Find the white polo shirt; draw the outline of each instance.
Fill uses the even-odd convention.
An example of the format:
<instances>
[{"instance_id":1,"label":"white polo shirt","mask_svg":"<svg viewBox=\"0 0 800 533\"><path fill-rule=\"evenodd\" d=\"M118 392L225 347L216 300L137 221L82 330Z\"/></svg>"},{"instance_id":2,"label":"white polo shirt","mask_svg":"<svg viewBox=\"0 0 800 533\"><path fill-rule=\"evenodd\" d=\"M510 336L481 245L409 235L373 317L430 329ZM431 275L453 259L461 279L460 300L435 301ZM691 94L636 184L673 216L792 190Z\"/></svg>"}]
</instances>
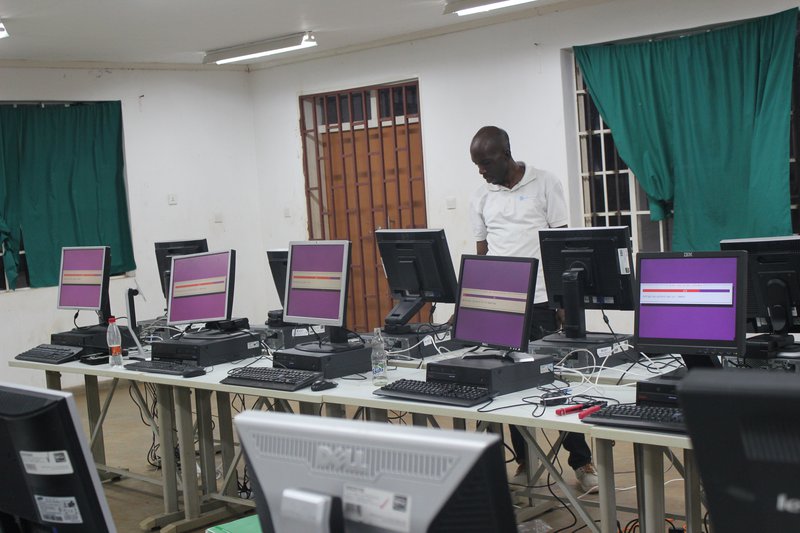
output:
<instances>
[{"instance_id":1,"label":"white polo shirt","mask_svg":"<svg viewBox=\"0 0 800 533\"><path fill-rule=\"evenodd\" d=\"M473 194L470 204L470 219L476 241L488 241L488 255L506 256L535 257L541 261L538 231L544 228L564 226L568 224L568 215L562 184L553 174L525 164L525 172L520 182L510 189L502 186L485 183ZM540 303L548 301L543 272L540 264L538 270L534 303Z\"/></svg>"}]
</instances>

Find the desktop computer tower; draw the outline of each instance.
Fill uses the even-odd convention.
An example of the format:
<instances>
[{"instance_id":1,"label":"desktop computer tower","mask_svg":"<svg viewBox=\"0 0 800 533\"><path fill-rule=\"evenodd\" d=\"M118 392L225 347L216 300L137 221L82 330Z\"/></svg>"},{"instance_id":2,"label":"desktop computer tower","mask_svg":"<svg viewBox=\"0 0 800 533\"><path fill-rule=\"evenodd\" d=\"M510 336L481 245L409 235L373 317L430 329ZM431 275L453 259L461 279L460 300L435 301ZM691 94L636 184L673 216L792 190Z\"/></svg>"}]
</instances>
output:
<instances>
[{"instance_id":1,"label":"desktop computer tower","mask_svg":"<svg viewBox=\"0 0 800 533\"><path fill-rule=\"evenodd\" d=\"M67 331L51 334L51 344L69 346L80 347L84 348L84 353L88 353L98 351L107 352L108 348L106 337L107 327L102 324L82 328L77 328ZM119 327L122 337L122 344L123 348L131 348L136 346L133 338L127 328Z\"/></svg>"},{"instance_id":2,"label":"desktop computer tower","mask_svg":"<svg viewBox=\"0 0 800 533\"><path fill-rule=\"evenodd\" d=\"M340 351L315 351L296 347L277 351L273 356L273 367L280 368L307 370L322 372L326 379L336 378L352 374L365 373L371 374L371 347L365 345L364 347L352 348Z\"/></svg>"},{"instance_id":3,"label":"desktop computer tower","mask_svg":"<svg viewBox=\"0 0 800 533\"><path fill-rule=\"evenodd\" d=\"M188 333L176 338L153 342L151 346L152 360L169 360L203 367L260 356L261 352L260 338L257 334L246 331L227 331L210 329L192 333Z\"/></svg>"},{"instance_id":4,"label":"desktop computer tower","mask_svg":"<svg viewBox=\"0 0 800 533\"><path fill-rule=\"evenodd\" d=\"M553 357L547 355L512 353L510 358L496 357L457 357L429 363L426 367L426 381L447 382L488 388L491 394L499 395L549 384L554 381Z\"/></svg>"}]
</instances>

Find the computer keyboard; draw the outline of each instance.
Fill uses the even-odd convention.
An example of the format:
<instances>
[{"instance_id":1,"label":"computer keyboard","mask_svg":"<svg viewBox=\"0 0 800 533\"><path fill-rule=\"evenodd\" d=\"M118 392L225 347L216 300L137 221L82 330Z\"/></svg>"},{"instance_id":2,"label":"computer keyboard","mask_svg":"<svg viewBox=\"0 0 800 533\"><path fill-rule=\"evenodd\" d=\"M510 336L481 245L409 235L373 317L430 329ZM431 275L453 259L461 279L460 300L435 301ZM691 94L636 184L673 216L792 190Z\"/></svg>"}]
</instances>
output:
<instances>
[{"instance_id":1,"label":"computer keyboard","mask_svg":"<svg viewBox=\"0 0 800 533\"><path fill-rule=\"evenodd\" d=\"M374 394L389 397L416 400L432 403L439 403L457 406L467 407L488 401L492 398L487 388L446 382L412 380L408 379L401 379L390 383L374 391Z\"/></svg>"},{"instance_id":2,"label":"computer keyboard","mask_svg":"<svg viewBox=\"0 0 800 533\"><path fill-rule=\"evenodd\" d=\"M198 367L195 365L189 365L175 361L153 360L147 361L137 361L124 365L124 368L130 370L170 375L179 376L183 376L184 374L196 371Z\"/></svg>"},{"instance_id":3,"label":"computer keyboard","mask_svg":"<svg viewBox=\"0 0 800 533\"><path fill-rule=\"evenodd\" d=\"M309 370L288 369L269 367L240 367L232 370L226 378L222 379L221 383L225 384L286 391L294 391L309 386L315 381L323 379L323 373Z\"/></svg>"},{"instance_id":4,"label":"computer keyboard","mask_svg":"<svg viewBox=\"0 0 800 533\"><path fill-rule=\"evenodd\" d=\"M60 345L46 344L42 344L19 354L14 358L21 360L55 364L60 364L76 360L84 352L82 347Z\"/></svg>"},{"instance_id":5,"label":"computer keyboard","mask_svg":"<svg viewBox=\"0 0 800 533\"><path fill-rule=\"evenodd\" d=\"M677 433L687 433L682 411L679 407L665 407L629 404L620 404L618 405L609 405L586 417L582 421L587 423L653 431Z\"/></svg>"}]
</instances>

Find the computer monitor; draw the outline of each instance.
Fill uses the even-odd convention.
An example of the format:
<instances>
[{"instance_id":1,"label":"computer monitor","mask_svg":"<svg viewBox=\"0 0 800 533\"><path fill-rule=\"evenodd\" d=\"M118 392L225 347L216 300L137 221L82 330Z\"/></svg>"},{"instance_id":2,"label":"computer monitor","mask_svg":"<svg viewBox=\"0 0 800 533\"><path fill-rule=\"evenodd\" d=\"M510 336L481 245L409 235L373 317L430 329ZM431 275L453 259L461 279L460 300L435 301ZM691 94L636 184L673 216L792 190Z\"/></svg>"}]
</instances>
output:
<instances>
[{"instance_id":1,"label":"computer monitor","mask_svg":"<svg viewBox=\"0 0 800 533\"><path fill-rule=\"evenodd\" d=\"M791 332L800 332L800 234L782 237L724 240L719 243L722 250L745 250L748 254L748 291L747 318L755 323L757 331L768 331L767 335L747 340L751 342L758 340L773 342L776 349L788 346L794 342Z\"/></svg>"},{"instance_id":2,"label":"computer monitor","mask_svg":"<svg viewBox=\"0 0 800 533\"><path fill-rule=\"evenodd\" d=\"M260 490L256 490L256 507L264 533L287 531L345 531L349 533L404 531L412 532L509 533L517 531L507 483L502 444L497 435L280 413L247 411L236 416L234 421L250 469ZM332 520L339 528L325 528Z\"/></svg>"},{"instance_id":3,"label":"computer monitor","mask_svg":"<svg viewBox=\"0 0 800 533\"><path fill-rule=\"evenodd\" d=\"M171 265L171 279L168 299L167 322L171 325L218 322L231 319L233 302L236 252L231 250L216 252L211 252L173 257Z\"/></svg>"},{"instance_id":4,"label":"computer monitor","mask_svg":"<svg viewBox=\"0 0 800 533\"><path fill-rule=\"evenodd\" d=\"M619 336L602 333L587 333L585 323L585 309L620 310L634 310L634 274L632 268L630 229L626 226L611 227L571 228L554 228L539 231L542 265L550 307L564 310L563 332L546 336L545 340L553 342L571 342L575 340L597 344L618 342Z\"/></svg>"},{"instance_id":5,"label":"computer monitor","mask_svg":"<svg viewBox=\"0 0 800 533\"><path fill-rule=\"evenodd\" d=\"M286 284L288 265L288 249L267 250L268 263L276 290L280 301L281 307L285 307L285 300Z\"/></svg>"},{"instance_id":6,"label":"computer monitor","mask_svg":"<svg viewBox=\"0 0 800 533\"><path fill-rule=\"evenodd\" d=\"M289 243L287 281L284 302L284 321L290 323L325 326L330 342L320 343L317 348L324 351L349 349L354 346L348 342L346 325L346 305L348 292L350 259L350 241L332 240L328 241L294 241ZM300 344L297 349L314 349L313 344Z\"/></svg>"},{"instance_id":7,"label":"computer monitor","mask_svg":"<svg viewBox=\"0 0 800 533\"><path fill-rule=\"evenodd\" d=\"M58 293L58 309L92 310L97 312L100 324L105 325L110 316L109 287L111 251L109 246L93 246L91 247L63 247L62 251Z\"/></svg>"},{"instance_id":8,"label":"computer monitor","mask_svg":"<svg viewBox=\"0 0 800 533\"><path fill-rule=\"evenodd\" d=\"M704 366L721 366L717 356L741 356L745 349L747 254L742 251L719 251L715 252L674 252L652 253L640 252L637 257L638 287L638 301L634 315L634 343L639 351L658 354L677 353L682 355L687 367Z\"/></svg>"},{"instance_id":9,"label":"computer monitor","mask_svg":"<svg viewBox=\"0 0 800 533\"><path fill-rule=\"evenodd\" d=\"M388 333L407 333L411 329L407 323L422 307L427 302L455 303L457 288L457 281L444 230L440 229L382 229L374 232L392 298L398 302L385 318L383 330Z\"/></svg>"},{"instance_id":10,"label":"computer monitor","mask_svg":"<svg viewBox=\"0 0 800 533\"><path fill-rule=\"evenodd\" d=\"M454 340L507 350L526 351L528 346L530 323L537 274L538 260L533 258L469 255L462 255L460 275L452 336Z\"/></svg>"},{"instance_id":11,"label":"computer monitor","mask_svg":"<svg viewBox=\"0 0 800 533\"><path fill-rule=\"evenodd\" d=\"M703 370L693 371L678 384L677 390L706 498L710 521L714 531L735 533L800 531L800 492L797 481L800 476L800 434L796 422L800 417L800 383L796 374L750 369L726 369L713 371Z\"/></svg>"},{"instance_id":12,"label":"computer monitor","mask_svg":"<svg viewBox=\"0 0 800 533\"><path fill-rule=\"evenodd\" d=\"M0 384L0 458L0 477L3 481L3 489L0 493L0 530L6 533L39 531L78 532L112 532L116 531L82 427L72 395L64 392L10 384Z\"/></svg>"},{"instance_id":13,"label":"computer monitor","mask_svg":"<svg viewBox=\"0 0 800 533\"><path fill-rule=\"evenodd\" d=\"M169 293L172 259L173 257L208 252L208 247L206 239L191 240L162 242L155 242L155 253L158 271L163 295L166 299Z\"/></svg>"}]
</instances>

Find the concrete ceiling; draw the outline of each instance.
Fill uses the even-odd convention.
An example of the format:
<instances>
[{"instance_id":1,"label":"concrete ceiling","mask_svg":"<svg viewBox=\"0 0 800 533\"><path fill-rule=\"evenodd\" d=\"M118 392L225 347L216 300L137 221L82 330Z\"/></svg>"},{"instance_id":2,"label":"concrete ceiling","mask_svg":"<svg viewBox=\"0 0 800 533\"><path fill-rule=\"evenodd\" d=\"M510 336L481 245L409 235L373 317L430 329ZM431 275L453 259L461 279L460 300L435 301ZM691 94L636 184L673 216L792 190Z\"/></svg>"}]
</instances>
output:
<instances>
[{"instance_id":1,"label":"concrete ceiling","mask_svg":"<svg viewBox=\"0 0 800 533\"><path fill-rule=\"evenodd\" d=\"M534 3L467 17L443 14L446 0L0 0L0 17L11 36L0 40L0 61L7 63L27 62L44 63L83 62L121 64L201 65L205 51L274 38L301 31L313 31L319 44L316 48L301 50L259 61L264 66L302 60L472 28L522 17L539 16L551 12L605 2L610 0L539 0Z\"/></svg>"}]
</instances>

